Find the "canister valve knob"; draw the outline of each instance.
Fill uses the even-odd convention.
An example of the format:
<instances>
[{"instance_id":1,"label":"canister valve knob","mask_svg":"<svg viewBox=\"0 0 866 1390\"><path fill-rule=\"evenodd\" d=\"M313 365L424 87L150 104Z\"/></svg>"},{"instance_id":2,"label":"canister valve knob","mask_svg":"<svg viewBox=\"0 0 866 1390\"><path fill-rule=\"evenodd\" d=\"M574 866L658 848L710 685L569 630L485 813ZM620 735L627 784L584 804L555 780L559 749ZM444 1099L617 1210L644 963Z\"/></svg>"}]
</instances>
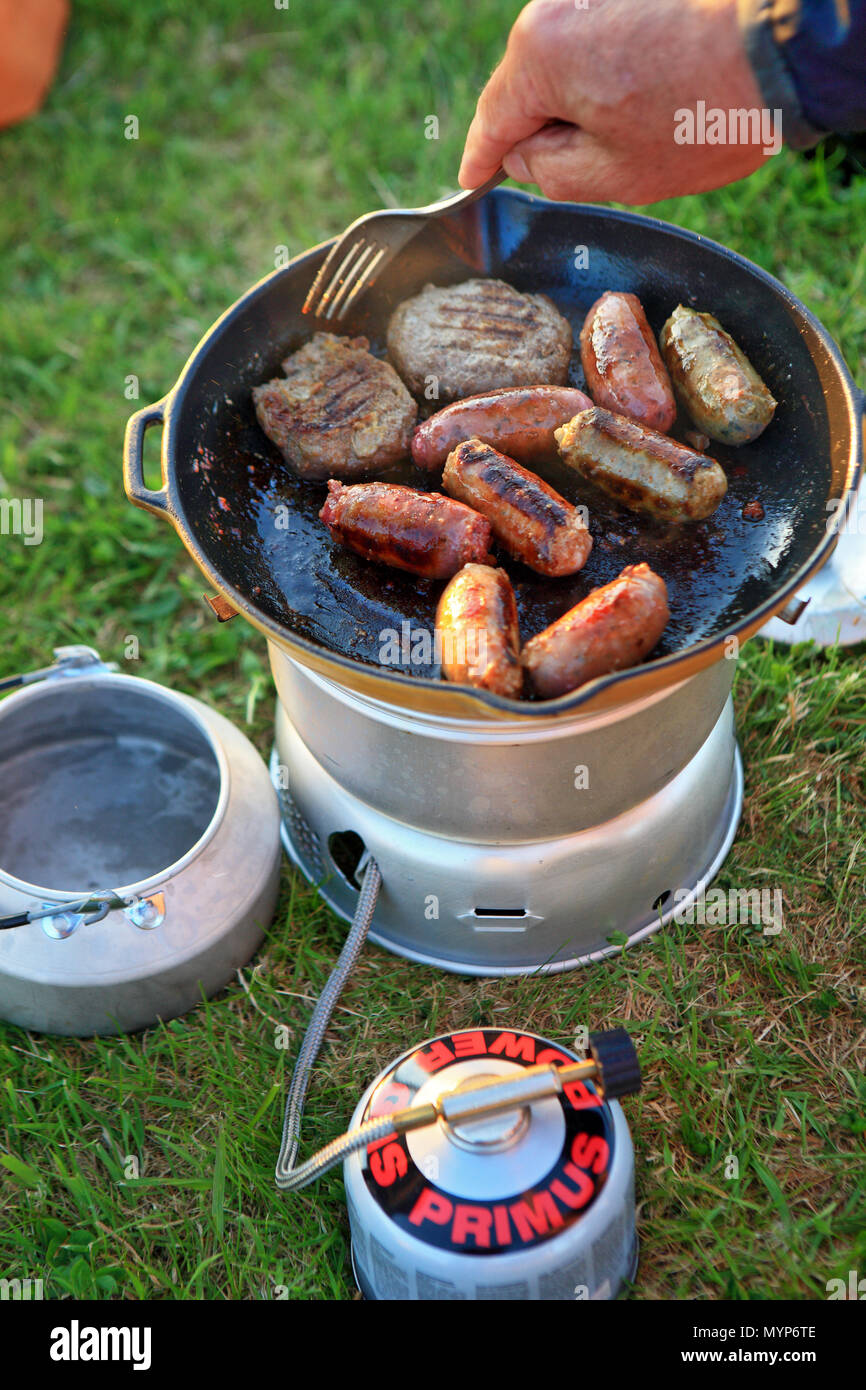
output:
<instances>
[{"instance_id":1,"label":"canister valve knob","mask_svg":"<svg viewBox=\"0 0 866 1390\"><path fill-rule=\"evenodd\" d=\"M642 1081L638 1057L631 1038L625 1029L618 1028L606 1031L591 1033L589 1037L589 1053L597 1069L597 1083L606 1101L612 1099L636 1093L641 1089Z\"/></svg>"},{"instance_id":2,"label":"canister valve knob","mask_svg":"<svg viewBox=\"0 0 866 1390\"><path fill-rule=\"evenodd\" d=\"M565 1093L567 1087L575 1083L592 1082L605 1102L639 1091L642 1083L636 1051L626 1030L619 1028L589 1035L589 1057L579 1061L537 1063L513 1073L493 1078L486 1074L466 1082L432 1100L372 1118L323 1148L320 1152L296 1167L294 1163L298 1141L297 1132L285 1127L275 1181L282 1190L300 1190L354 1151L393 1134L403 1134L442 1122L451 1131Z\"/></svg>"}]
</instances>

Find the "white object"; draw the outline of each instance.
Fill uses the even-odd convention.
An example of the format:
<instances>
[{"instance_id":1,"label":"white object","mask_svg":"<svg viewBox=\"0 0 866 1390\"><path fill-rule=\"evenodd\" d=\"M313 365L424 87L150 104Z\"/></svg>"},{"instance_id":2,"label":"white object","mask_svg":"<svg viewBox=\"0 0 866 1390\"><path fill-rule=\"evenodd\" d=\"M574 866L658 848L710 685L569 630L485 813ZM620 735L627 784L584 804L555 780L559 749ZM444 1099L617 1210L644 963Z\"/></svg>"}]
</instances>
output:
<instances>
[{"instance_id":1,"label":"white object","mask_svg":"<svg viewBox=\"0 0 866 1390\"><path fill-rule=\"evenodd\" d=\"M775 616L760 629L760 635L787 644L810 641L821 647L836 645L849 646L866 641L866 489L861 485L841 531L838 544L827 562L798 594L798 598L810 600L797 622L791 626Z\"/></svg>"}]
</instances>

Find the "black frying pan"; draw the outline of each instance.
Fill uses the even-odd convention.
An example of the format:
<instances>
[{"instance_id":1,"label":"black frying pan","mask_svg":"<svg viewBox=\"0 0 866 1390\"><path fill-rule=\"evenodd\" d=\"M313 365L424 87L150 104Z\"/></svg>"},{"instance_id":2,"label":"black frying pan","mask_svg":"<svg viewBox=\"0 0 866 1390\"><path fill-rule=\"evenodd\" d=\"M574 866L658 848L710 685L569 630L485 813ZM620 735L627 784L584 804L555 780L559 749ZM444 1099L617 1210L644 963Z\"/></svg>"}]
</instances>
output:
<instances>
[{"instance_id":1,"label":"black frying pan","mask_svg":"<svg viewBox=\"0 0 866 1390\"><path fill-rule=\"evenodd\" d=\"M668 685L719 659L727 636L748 637L785 603L828 556L860 475L864 405L838 350L816 318L777 281L730 249L657 220L595 207L556 204L502 187L456 215L431 222L390 265L339 332L366 334L379 351L394 306L430 281L445 285L480 273L500 277L521 290L546 292L572 324L576 341L587 308L605 288L637 293L656 332L679 301L714 313L739 342L780 403L774 420L759 440L744 448L711 447L729 477L729 492L713 518L682 529L633 515L610 502L554 459L540 472L571 501L588 504L595 544L586 569L574 577L548 580L506 559L517 593L523 638L530 637L628 564L647 561L667 582L672 619L649 664L604 678L554 702L518 702L444 683L433 664L396 669L378 665L384 630L431 629L441 585L366 562L335 545L318 517L326 486L296 481L256 424L250 388L278 373L280 360L322 325L301 315L301 305L330 244L309 251L253 287L205 334L168 397L131 417L125 447L125 484L130 500L171 520L200 568L236 609L297 660L342 683L387 701L446 714L535 717L570 711L578 706L615 704ZM144 431L163 420L163 489L154 492L144 486L141 457ZM384 476L430 490L436 479L407 464ZM765 513L760 522L744 519L743 508L757 500ZM584 385L576 351L570 379Z\"/></svg>"}]
</instances>

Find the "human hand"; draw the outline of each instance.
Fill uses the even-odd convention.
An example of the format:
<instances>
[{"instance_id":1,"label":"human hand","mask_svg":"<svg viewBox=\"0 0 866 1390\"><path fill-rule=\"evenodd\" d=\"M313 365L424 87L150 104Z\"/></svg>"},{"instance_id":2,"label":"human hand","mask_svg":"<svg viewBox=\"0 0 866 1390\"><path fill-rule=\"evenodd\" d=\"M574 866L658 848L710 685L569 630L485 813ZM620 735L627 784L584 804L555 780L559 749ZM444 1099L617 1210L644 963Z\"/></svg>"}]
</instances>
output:
<instances>
[{"instance_id":1,"label":"human hand","mask_svg":"<svg viewBox=\"0 0 866 1390\"><path fill-rule=\"evenodd\" d=\"M746 54L737 18L736 0L534 0L521 11L509 35L505 56L483 90L467 138L458 181L465 188L477 187L502 164L513 179L537 184L545 195L557 200L612 201L634 204L709 190L748 176L779 148L783 132L774 129ZM758 113L747 143L680 143L689 130L681 111L696 111L698 101L724 112L747 110Z\"/></svg>"}]
</instances>

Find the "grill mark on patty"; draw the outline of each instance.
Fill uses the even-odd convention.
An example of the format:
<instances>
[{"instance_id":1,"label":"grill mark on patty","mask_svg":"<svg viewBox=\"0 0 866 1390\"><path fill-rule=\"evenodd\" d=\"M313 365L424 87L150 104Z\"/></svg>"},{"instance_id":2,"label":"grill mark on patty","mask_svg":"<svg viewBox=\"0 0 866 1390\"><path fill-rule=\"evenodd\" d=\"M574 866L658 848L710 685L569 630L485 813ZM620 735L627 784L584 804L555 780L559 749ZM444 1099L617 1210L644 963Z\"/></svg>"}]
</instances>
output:
<instances>
[{"instance_id":1,"label":"grill mark on patty","mask_svg":"<svg viewBox=\"0 0 866 1390\"><path fill-rule=\"evenodd\" d=\"M505 309L496 314L486 307L476 312L470 306L458 306L440 305L432 321L432 326L446 330L458 327L472 332L480 338L502 336L513 337L522 332L535 330L543 326L544 321L534 306L530 307L516 306L513 312Z\"/></svg>"},{"instance_id":2,"label":"grill mark on patty","mask_svg":"<svg viewBox=\"0 0 866 1390\"><path fill-rule=\"evenodd\" d=\"M470 352L474 355L501 350L506 343L510 346L519 344L525 335L525 331L516 326L513 330L500 327L495 333L481 331L476 322L447 325L435 325L433 329L440 349L452 346L463 352Z\"/></svg>"},{"instance_id":3,"label":"grill mark on patty","mask_svg":"<svg viewBox=\"0 0 866 1390\"><path fill-rule=\"evenodd\" d=\"M492 322L522 323L527 325L540 323L542 317L537 306L533 304L502 304L497 311L485 305L480 308L470 303L464 304L456 304L440 303L434 311L434 316L445 317L452 317L459 314L473 314L475 322L485 323Z\"/></svg>"},{"instance_id":4,"label":"grill mark on patty","mask_svg":"<svg viewBox=\"0 0 866 1390\"><path fill-rule=\"evenodd\" d=\"M317 390L300 405L295 427L306 432L323 432L345 426L373 407L376 396L386 392L392 394L390 386L378 380L376 374L354 367L346 367L319 384Z\"/></svg>"}]
</instances>

